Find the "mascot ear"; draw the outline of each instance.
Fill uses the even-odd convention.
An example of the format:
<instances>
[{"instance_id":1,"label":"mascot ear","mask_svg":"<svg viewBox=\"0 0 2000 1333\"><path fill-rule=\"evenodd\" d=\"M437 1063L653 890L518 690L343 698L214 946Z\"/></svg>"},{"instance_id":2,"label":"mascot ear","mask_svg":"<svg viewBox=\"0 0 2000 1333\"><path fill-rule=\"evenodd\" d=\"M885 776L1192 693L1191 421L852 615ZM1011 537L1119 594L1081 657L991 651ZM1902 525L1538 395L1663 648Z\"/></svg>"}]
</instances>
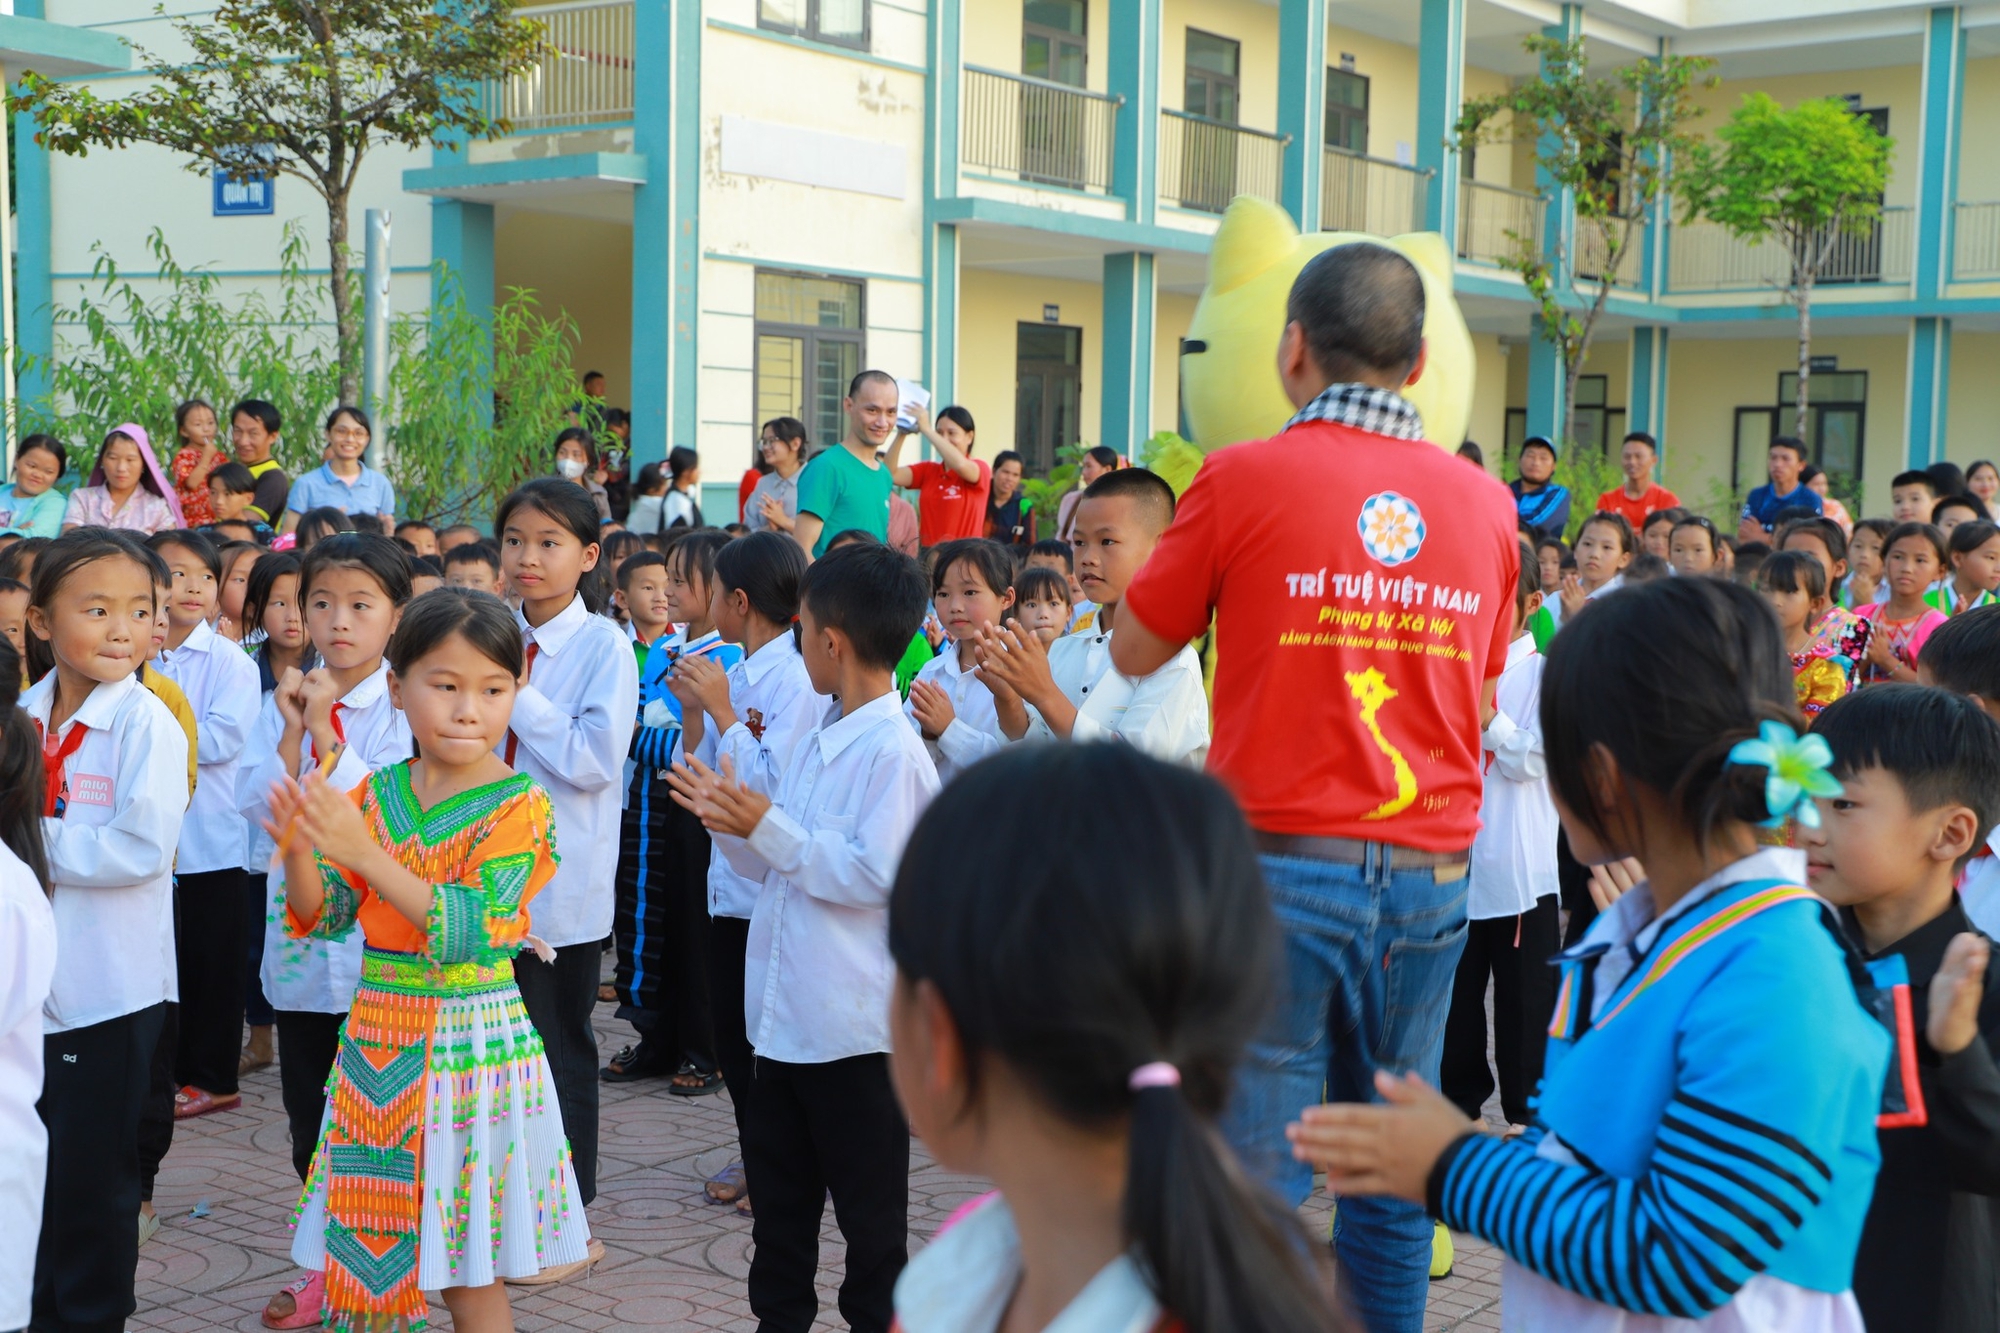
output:
<instances>
[{"instance_id":1,"label":"mascot ear","mask_svg":"<svg viewBox=\"0 0 2000 1333\"><path fill-rule=\"evenodd\" d=\"M1230 203L1214 239L1210 259L1209 292L1219 294L1239 288L1293 254L1299 235L1289 215L1276 204L1254 196L1240 195Z\"/></svg>"},{"instance_id":2,"label":"mascot ear","mask_svg":"<svg viewBox=\"0 0 2000 1333\"><path fill-rule=\"evenodd\" d=\"M1397 235L1389 243L1405 255L1431 282L1438 285L1445 293L1453 289L1454 266L1450 248L1444 237L1438 232L1420 232Z\"/></svg>"}]
</instances>

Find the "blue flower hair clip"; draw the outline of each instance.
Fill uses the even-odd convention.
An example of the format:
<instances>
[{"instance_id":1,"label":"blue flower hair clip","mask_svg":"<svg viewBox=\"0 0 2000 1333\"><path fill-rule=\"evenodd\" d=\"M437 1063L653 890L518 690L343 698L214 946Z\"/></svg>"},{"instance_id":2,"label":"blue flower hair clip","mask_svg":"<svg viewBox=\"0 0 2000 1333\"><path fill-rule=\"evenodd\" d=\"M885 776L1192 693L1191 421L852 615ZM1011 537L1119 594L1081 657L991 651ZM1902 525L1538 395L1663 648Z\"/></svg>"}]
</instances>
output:
<instances>
[{"instance_id":1,"label":"blue flower hair clip","mask_svg":"<svg viewBox=\"0 0 2000 1333\"><path fill-rule=\"evenodd\" d=\"M1834 757L1824 738L1815 734L1799 735L1787 724L1767 720L1761 724L1758 737L1739 741L1729 752L1728 763L1766 768L1765 801L1769 816L1764 825L1775 828L1790 817L1807 827L1817 828L1821 822L1815 799L1841 795L1842 783L1829 772Z\"/></svg>"}]
</instances>

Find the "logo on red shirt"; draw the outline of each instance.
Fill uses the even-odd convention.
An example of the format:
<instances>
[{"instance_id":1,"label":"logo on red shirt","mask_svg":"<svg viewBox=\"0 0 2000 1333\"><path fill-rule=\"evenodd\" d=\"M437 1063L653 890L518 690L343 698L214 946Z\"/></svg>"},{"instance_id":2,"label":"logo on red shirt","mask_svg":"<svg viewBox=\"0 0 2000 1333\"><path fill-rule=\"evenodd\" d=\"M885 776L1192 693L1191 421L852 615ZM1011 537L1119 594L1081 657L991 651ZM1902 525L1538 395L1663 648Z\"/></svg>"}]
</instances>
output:
<instances>
[{"instance_id":1,"label":"logo on red shirt","mask_svg":"<svg viewBox=\"0 0 2000 1333\"><path fill-rule=\"evenodd\" d=\"M1383 491L1370 496L1363 504L1357 522L1357 528L1367 555L1386 567L1394 567L1415 558L1421 550L1427 532L1419 509L1415 502L1393 491Z\"/></svg>"}]
</instances>

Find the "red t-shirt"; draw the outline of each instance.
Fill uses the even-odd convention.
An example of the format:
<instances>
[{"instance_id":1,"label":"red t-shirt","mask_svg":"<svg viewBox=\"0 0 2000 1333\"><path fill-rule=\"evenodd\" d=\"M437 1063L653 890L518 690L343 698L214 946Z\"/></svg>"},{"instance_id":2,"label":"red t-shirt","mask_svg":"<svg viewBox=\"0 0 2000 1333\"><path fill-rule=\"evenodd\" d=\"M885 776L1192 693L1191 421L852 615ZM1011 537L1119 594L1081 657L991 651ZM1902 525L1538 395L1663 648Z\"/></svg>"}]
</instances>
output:
<instances>
[{"instance_id":1,"label":"red t-shirt","mask_svg":"<svg viewBox=\"0 0 2000 1333\"><path fill-rule=\"evenodd\" d=\"M921 494L918 509L921 545L927 547L955 539L983 536L992 472L986 461L974 459L980 480L970 484L940 461L923 461L910 464L913 486Z\"/></svg>"},{"instance_id":2,"label":"red t-shirt","mask_svg":"<svg viewBox=\"0 0 2000 1333\"><path fill-rule=\"evenodd\" d=\"M746 521L744 512L750 495L763 474L753 467L748 470L739 483L738 523Z\"/></svg>"},{"instance_id":3,"label":"red t-shirt","mask_svg":"<svg viewBox=\"0 0 2000 1333\"><path fill-rule=\"evenodd\" d=\"M1232 789L1252 826L1268 832L1375 840L1424 851L1457 852L1469 847L1480 824L1482 684L1504 669L1520 562L1514 503L1503 484L1426 441L1402 441L1327 422L1309 422L1269 440L1231 446L1209 456L1182 500L1176 519L1124 595L1123 611L1171 641L1191 638L1206 629L1214 609L1217 639L1210 769Z\"/></svg>"},{"instance_id":4,"label":"red t-shirt","mask_svg":"<svg viewBox=\"0 0 2000 1333\"><path fill-rule=\"evenodd\" d=\"M1675 493L1654 482L1639 499L1635 500L1628 495L1622 485L1600 496L1596 506L1598 512L1615 512L1624 516L1636 534L1641 530L1647 517L1654 513L1679 506L1680 502Z\"/></svg>"}]
</instances>

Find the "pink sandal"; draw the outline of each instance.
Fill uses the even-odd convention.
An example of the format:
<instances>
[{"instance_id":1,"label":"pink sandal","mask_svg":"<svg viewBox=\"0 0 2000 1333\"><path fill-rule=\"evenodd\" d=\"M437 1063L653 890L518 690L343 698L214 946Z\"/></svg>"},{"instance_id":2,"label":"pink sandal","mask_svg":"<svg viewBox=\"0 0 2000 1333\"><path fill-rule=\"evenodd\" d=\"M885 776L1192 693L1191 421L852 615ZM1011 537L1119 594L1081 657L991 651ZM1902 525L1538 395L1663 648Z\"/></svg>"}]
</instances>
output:
<instances>
[{"instance_id":1,"label":"pink sandal","mask_svg":"<svg viewBox=\"0 0 2000 1333\"><path fill-rule=\"evenodd\" d=\"M175 1120L186 1120L217 1112L234 1109L241 1104L241 1093L223 1094L214 1094L190 1085L179 1090L175 1096Z\"/></svg>"},{"instance_id":2,"label":"pink sandal","mask_svg":"<svg viewBox=\"0 0 2000 1333\"><path fill-rule=\"evenodd\" d=\"M290 1315L274 1317L270 1307L278 1301L276 1296L261 1315L264 1326L273 1329L293 1329L317 1327L322 1323L325 1295L324 1274L320 1270L304 1274L280 1292L279 1296L289 1295L294 1303Z\"/></svg>"}]
</instances>

